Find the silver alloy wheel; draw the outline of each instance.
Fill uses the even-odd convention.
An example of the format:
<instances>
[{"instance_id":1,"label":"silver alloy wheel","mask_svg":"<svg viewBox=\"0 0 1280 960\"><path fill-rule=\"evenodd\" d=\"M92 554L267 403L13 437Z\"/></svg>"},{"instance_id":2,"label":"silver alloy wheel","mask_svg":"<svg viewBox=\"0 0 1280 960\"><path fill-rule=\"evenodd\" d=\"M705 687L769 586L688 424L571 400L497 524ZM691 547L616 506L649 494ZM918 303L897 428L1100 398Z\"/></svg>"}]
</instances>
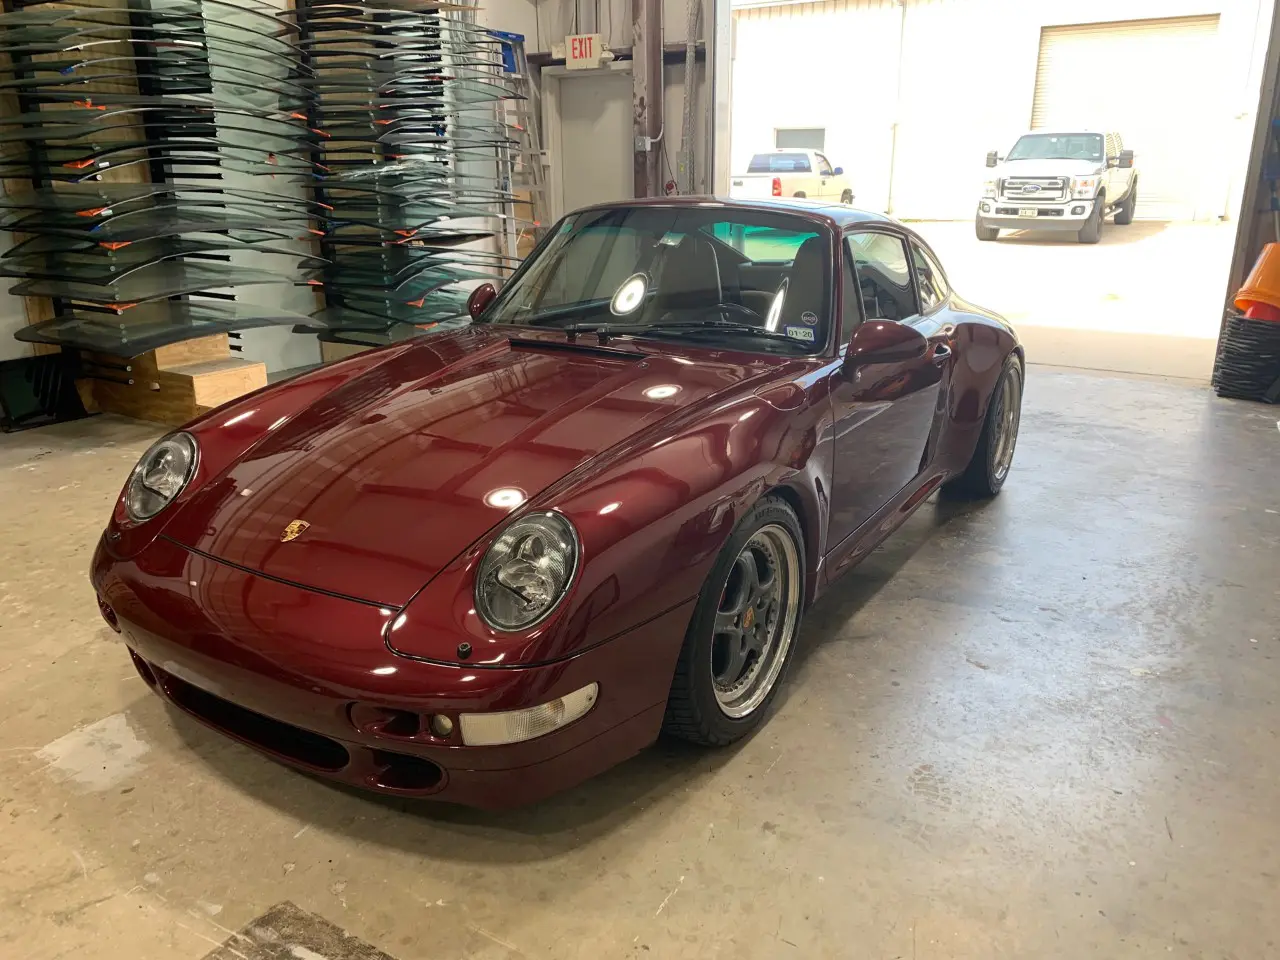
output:
<instances>
[{"instance_id":1,"label":"silver alloy wheel","mask_svg":"<svg viewBox=\"0 0 1280 960\"><path fill-rule=\"evenodd\" d=\"M789 531L777 524L768 524L754 533L733 562L717 607L711 649L711 669L717 705L724 714L736 720L748 716L761 705L775 684L793 641L800 608L800 567L796 544Z\"/></svg>"},{"instance_id":2,"label":"silver alloy wheel","mask_svg":"<svg viewBox=\"0 0 1280 960\"><path fill-rule=\"evenodd\" d=\"M1012 462L1020 421L1021 377L1016 367L1006 372L993 422L996 433L992 467L994 476L997 481L1002 481L1009 471Z\"/></svg>"}]
</instances>

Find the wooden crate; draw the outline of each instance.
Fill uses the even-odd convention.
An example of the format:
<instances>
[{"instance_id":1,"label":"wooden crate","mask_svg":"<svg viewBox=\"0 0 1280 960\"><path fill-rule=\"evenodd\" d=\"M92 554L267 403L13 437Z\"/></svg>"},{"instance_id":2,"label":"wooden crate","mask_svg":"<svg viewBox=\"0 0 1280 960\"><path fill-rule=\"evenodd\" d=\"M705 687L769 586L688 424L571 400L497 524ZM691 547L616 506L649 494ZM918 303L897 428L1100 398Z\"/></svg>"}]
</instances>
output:
<instances>
[{"instance_id":1,"label":"wooden crate","mask_svg":"<svg viewBox=\"0 0 1280 960\"><path fill-rule=\"evenodd\" d=\"M100 379L83 379L76 382L81 398L89 409L174 425L179 425L206 411L266 385L267 377L265 364L231 356L227 334L220 334L167 346L136 357L128 362L131 370L118 374L122 378L131 378L134 383L129 384ZM86 354L86 360L119 366L119 359Z\"/></svg>"}]
</instances>

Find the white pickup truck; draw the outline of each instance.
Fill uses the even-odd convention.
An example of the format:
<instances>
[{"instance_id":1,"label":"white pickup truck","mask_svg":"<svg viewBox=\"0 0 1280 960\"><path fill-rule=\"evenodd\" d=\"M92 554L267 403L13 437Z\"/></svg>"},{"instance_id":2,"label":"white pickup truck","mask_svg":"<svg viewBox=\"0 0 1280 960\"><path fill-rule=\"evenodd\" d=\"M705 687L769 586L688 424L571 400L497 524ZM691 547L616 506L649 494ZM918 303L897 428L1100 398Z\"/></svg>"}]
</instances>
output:
<instances>
[{"instance_id":1,"label":"white pickup truck","mask_svg":"<svg viewBox=\"0 0 1280 960\"><path fill-rule=\"evenodd\" d=\"M798 197L847 204L851 204L854 196L851 183L841 167L834 167L820 151L796 149L778 149L770 152L754 154L745 173L733 175L730 179L730 197L737 199L780 197Z\"/></svg>"},{"instance_id":2,"label":"white pickup truck","mask_svg":"<svg viewBox=\"0 0 1280 960\"><path fill-rule=\"evenodd\" d=\"M1106 216L1114 213L1114 223L1124 226L1132 222L1137 201L1138 176L1132 151L1124 149L1118 132L1051 132L1039 131L1021 136L1006 156L1000 158L994 150L987 155L987 168L991 168L975 218L976 237L982 241L996 240L1001 229L1049 230L1074 232L1081 243L1098 243Z\"/></svg>"}]
</instances>

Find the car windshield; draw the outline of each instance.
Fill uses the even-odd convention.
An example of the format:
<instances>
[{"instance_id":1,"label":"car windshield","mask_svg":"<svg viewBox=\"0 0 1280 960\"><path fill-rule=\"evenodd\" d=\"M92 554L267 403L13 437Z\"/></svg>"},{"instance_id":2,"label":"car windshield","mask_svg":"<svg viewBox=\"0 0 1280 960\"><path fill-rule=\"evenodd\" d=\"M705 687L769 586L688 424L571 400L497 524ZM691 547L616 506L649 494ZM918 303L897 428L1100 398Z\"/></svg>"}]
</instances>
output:
<instances>
[{"instance_id":1,"label":"car windshield","mask_svg":"<svg viewBox=\"0 0 1280 960\"><path fill-rule=\"evenodd\" d=\"M811 166L807 154L801 153L762 153L753 156L748 167L748 173L778 173L811 172Z\"/></svg>"},{"instance_id":2,"label":"car windshield","mask_svg":"<svg viewBox=\"0 0 1280 960\"><path fill-rule=\"evenodd\" d=\"M640 206L590 210L565 217L540 252L516 275L481 318L481 322L569 329L577 332L603 329L619 335L685 339L703 344L766 352L817 352L826 345L830 330L830 292L831 235L829 229L802 216L765 210L746 210L709 205L684 207Z\"/></svg>"},{"instance_id":3,"label":"car windshield","mask_svg":"<svg viewBox=\"0 0 1280 960\"><path fill-rule=\"evenodd\" d=\"M1103 138L1100 134L1035 134L1021 137L1010 151L1006 160L1045 159L1076 159L1102 162L1104 149Z\"/></svg>"}]
</instances>

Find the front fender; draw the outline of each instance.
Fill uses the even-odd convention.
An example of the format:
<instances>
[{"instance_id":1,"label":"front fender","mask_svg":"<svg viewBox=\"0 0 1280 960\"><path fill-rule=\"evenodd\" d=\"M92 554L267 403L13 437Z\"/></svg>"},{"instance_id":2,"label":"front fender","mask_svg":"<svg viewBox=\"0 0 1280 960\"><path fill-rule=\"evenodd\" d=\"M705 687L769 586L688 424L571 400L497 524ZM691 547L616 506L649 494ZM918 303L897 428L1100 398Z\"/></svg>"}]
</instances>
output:
<instances>
[{"instance_id":1,"label":"front fender","mask_svg":"<svg viewBox=\"0 0 1280 960\"><path fill-rule=\"evenodd\" d=\"M485 537L448 566L411 601L387 632L388 646L401 655L443 663L488 666L532 665L563 659L607 641L688 602L699 593L714 560L740 518L766 491L785 486L798 501L815 505L826 496L815 489L813 476L821 470L815 457L823 425L818 410L779 410L761 397L749 396L727 404L659 437L639 437L584 476L574 477L528 504L529 511L555 509L571 519L577 530L583 551L578 576L556 614L527 632L505 633L492 630L475 614L474 575L493 537ZM469 656L459 657L459 643L470 644Z\"/></svg>"}]
</instances>

